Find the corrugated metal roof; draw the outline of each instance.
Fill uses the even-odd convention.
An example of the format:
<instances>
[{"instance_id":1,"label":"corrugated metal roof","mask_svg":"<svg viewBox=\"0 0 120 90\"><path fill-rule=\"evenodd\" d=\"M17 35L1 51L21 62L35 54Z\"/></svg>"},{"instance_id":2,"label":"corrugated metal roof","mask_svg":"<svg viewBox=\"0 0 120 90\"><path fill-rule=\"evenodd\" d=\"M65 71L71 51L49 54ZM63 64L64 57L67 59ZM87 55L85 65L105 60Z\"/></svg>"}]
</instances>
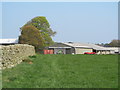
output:
<instances>
[{"instance_id":1,"label":"corrugated metal roof","mask_svg":"<svg viewBox=\"0 0 120 90\"><path fill-rule=\"evenodd\" d=\"M70 48L72 47L63 43L56 43L48 47L51 48Z\"/></svg>"},{"instance_id":2,"label":"corrugated metal roof","mask_svg":"<svg viewBox=\"0 0 120 90\"><path fill-rule=\"evenodd\" d=\"M65 43L63 43L72 47L81 47L88 48L92 48L96 50L109 50L111 49L107 48L93 44L83 43L75 42L71 42L69 43L70 42Z\"/></svg>"},{"instance_id":3,"label":"corrugated metal roof","mask_svg":"<svg viewBox=\"0 0 120 90\"><path fill-rule=\"evenodd\" d=\"M0 39L0 44L12 44L10 43L14 44L12 43L18 43L18 39Z\"/></svg>"}]
</instances>

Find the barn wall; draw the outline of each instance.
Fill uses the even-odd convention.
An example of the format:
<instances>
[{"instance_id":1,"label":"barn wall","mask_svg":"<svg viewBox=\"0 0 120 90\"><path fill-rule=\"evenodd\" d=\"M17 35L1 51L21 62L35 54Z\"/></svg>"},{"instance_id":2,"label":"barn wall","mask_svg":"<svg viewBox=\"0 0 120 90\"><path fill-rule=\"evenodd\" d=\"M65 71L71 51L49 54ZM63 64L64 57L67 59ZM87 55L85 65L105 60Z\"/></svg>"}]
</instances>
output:
<instances>
[{"instance_id":1,"label":"barn wall","mask_svg":"<svg viewBox=\"0 0 120 90\"><path fill-rule=\"evenodd\" d=\"M111 51L107 50L97 50L97 53L95 54L112 54Z\"/></svg>"},{"instance_id":2,"label":"barn wall","mask_svg":"<svg viewBox=\"0 0 120 90\"><path fill-rule=\"evenodd\" d=\"M33 46L25 44L17 44L15 45L10 45L6 46L2 45L0 47L0 57L1 55L0 62L0 69L10 68L13 67L22 62L22 60L28 57L29 56L35 55L35 50Z\"/></svg>"},{"instance_id":3,"label":"barn wall","mask_svg":"<svg viewBox=\"0 0 120 90\"><path fill-rule=\"evenodd\" d=\"M62 51L64 55L65 53L66 55L66 49L64 48L54 48L54 54L58 54L59 51Z\"/></svg>"},{"instance_id":4,"label":"barn wall","mask_svg":"<svg viewBox=\"0 0 120 90\"><path fill-rule=\"evenodd\" d=\"M75 54L84 54L86 52L93 52L93 49L81 48L75 48Z\"/></svg>"},{"instance_id":5,"label":"barn wall","mask_svg":"<svg viewBox=\"0 0 120 90\"><path fill-rule=\"evenodd\" d=\"M71 54L75 54L75 48L72 47L71 50Z\"/></svg>"}]
</instances>

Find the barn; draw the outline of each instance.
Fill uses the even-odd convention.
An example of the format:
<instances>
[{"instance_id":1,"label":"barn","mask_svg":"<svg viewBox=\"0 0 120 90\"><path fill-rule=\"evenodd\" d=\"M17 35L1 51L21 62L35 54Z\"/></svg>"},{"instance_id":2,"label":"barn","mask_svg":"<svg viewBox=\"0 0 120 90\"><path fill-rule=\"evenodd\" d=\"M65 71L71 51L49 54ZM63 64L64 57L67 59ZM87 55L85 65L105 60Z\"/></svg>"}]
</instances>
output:
<instances>
[{"instance_id":1,"label":"barn","mask_svg":"<svg viewBox=\"0 0 120 90\"><path fill-rule=\"evenodd\" d=\"M49 50L53 50L54 52L54 54L70 54L74 53L75 50L73 50L75 49L70 46L63 43L55 43L55 44L48 47Z\"/></svg>"},{"instance_id":2,"label":"barn","mask_svg":"<svg viewBox=\"0 0 120 90\"><path fill-rule=\"evenodd\" d=\"M74 48L75 51L74 54L84 54L86 52L93 52L93 48L86 45L82 43L70 42L66 42L68 43L63 43L70 46L73 48Z\"/></svg>"},{"instance_id":3,"label":"barn","mask_svg":"<svg viewBox=\"0 0 120 90\"><path fill-rule=\"evenodd\" d=\"M54 54L84 54L86 52L96 52L96 54L113 54L113 50L111 50L111 49L100 46L93 44L86 43L72 42L67 42L65 43L55 43L55 44L48 47L49 50L53 50Z\"/></svg>"},{"instance_id":4,"label":"barn","mask_svg":"<svg viewBox=\"0 0 120 90\"><path fill-rule=\"evenodd\" d=\"M105 47L100 46L93 44L87 43L73 42L66 42L68 43L63 43L65 44L75 48L75 52L76 50L75 54L84 54L86 52L96 52L96 54L113 54L110 52L114 51L110 49Z\"/></svg>"},{"instance_id":5,"label":"barn","mask_svg":"<svg viewBox=\"0 0 120 90\"><path fill-rule=\"evenodd\" d=\"M84 46L81 46L69 45L73 42L68 42L70 43L55 43L55 44L48 47L49 50L53 50L54 52L54 54L84 54L84 52L91 52L94 50L90 47L86 46L82 47Z\"/></svg>"},{"instance_id":6,"label":"barn","mask_svg":"<svg viewBox=\"0 0 120 90\"><path fill-rule=\"evenodd\" d=\"M116 54L120 54L120 47L105 47L111 50L111 53Z\"/></svg>"},{"instance_id":7,"label":"barn","mask_svg":"<svg viewBox=\"0 0 120 90\"><path fill-rule=\"evenodd\" d=\"M18 44L18 39L0 39L0 45L7 45Z\"/></svg>"}]
</instances>

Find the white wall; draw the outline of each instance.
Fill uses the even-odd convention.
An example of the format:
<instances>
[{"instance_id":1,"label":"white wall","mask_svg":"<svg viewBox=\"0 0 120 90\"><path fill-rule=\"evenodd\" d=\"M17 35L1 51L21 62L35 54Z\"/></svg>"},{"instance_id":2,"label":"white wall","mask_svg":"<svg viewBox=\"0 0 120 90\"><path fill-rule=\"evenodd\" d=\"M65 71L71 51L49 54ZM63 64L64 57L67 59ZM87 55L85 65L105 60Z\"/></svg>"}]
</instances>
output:
<instances>
[{"instance_id":1,"label":"white wall","mask_svg":"<svg viewBox=\"0 0 120 90\"><path fill-rule=\"evenodd\" d=\"M93 49L81 48L75 48L75 54L84 54L86 52L93 52Z\"/></svg>"}]
</instances>

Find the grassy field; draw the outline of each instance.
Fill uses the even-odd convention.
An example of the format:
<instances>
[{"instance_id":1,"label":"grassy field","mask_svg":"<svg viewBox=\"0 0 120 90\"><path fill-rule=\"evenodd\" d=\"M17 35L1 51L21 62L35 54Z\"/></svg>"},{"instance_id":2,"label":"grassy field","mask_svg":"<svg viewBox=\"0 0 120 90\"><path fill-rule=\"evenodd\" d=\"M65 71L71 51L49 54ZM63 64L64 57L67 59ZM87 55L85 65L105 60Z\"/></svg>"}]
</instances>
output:
<instances>
[{"instance_id":1,"label":"grassy field","mask_svg":"<svg viewBox=\"0 0 120 90\"><path fill-rule=\"evenodd\" d=\"M2 72L3 78L2 82L3 84L3 88L117 88L118 86L118 56L116 55L38 55L38 54L35 56L30 58L32 62L23 62L15 67L10 69L7 69L3 70L3 74Z\"/></svg>"}]
</instances>

